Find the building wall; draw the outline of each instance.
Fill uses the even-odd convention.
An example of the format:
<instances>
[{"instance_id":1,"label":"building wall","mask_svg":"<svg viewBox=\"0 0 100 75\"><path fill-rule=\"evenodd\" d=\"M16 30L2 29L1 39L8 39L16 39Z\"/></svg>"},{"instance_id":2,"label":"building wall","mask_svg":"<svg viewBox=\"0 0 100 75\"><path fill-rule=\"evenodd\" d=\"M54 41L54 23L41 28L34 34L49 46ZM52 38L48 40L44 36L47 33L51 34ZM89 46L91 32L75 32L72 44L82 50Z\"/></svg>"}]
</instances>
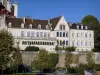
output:
<instances>
[{"instance_id":1,"label":"building wall","mask_svg":"<svg viewBox=\"0 0 100 75\"><path fill-rule=\"evenodd\" d=\"M65 16L62 16L55 28L54 30L55 36L58 42L57 45L63 47L65 47L69 45L69 27L64 17ZM63 43L65 42L65 44L61 44L60 45L60 41ZM61 26L62 26L62 27L61 28ZM57 36L57 34L58 34L58 35Z\"/></svg>"},{"instance_id":2,"label":"building wall","mask_svg":"<svg viewBox=\"0 0 100 75\"><path fill-rule=\"evenodd\" d=\"M76 47L76 51L91 51L92 48L93 50L94 46L94 32L91 30L80 30L74 29L70 29L70 38L69 36L70 40L70 46L75 46Z\"/></svg>"},{"instance_id":3,"label":"building wall","mask_svg":"<svg viewBox=\"0 0 100 75\"><path fill-rule=\"evenodd\" d=\"M11 32L15 40L15 46L14 44L15 48L19 43L19 46L21 50L26 50L24 49L28 46L36 46L40 48L41 49L45 49L50 52L55 52L56 40L56 39L52 37L51 39L50 34L50 30L45 30L31 29L24 29L12 28L8 28L8 32L9 30L10 34ZM21 32L24 32L22 36ZM30 34L31 35L28 34L29 32ZM42 36L41 34L42 32Z\"/></svg>"}]
</instances>

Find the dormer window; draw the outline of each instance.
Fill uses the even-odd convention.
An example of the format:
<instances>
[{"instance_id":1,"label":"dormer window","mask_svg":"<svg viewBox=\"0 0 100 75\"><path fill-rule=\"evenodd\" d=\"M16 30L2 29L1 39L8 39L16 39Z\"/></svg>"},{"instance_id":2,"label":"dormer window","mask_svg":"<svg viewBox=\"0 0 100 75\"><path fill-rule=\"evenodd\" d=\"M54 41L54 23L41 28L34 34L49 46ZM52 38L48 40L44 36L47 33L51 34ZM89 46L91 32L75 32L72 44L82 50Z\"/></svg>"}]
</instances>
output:
<instances>
[{"instance_id":1,"label":"dormer window","mask_svg":"<svg viewBox=\"0 0 100 75\"><path fill-rule=\"evenodd\" d=\"M21 26L21 28L24 28L24 23L22 23Z\"/></svg>"},{"instance_id":2,"label":"dormer window","mask_svg":"<svg viewBox=\"0 0 100 75\"><path fill-rule=\"evenodd\" d=\"M32 24L30 24L29 27L30 28L32 29Z\"/></svg>"},{"instance_id":3,"label":"dormer window","mask_svg":"<svg viewBox=\"0 0 100 75\"><path fill-rule=\"evenodd\" d=\"M41 29L41 25L39 23L38 28L39 29Z\"/></svg>"},{"instance_id":4,"label":"dormer window","mask_svg":"<svg viewBox=\"0 0 100 75\"><path fill-rule=\"evenodd\" d=\"M83 29L83 25L82 24L81 29Z\"/></svg>"},{"instance_id":5,"label":"dormer window","mask_svg":"<svg viewBox=\"0 0 100 75\"><path fill-rule=\"evenodd\" d=\"M11 27L11 22L9 22L8 25L8 27Z\"/></svg>"},{"instance_id":6,"label":"dormer window","mask_svg":"<svg viewBox=\"0 0 100 75\"><path fill-rule=\"evenodd\" d=\"M47 24L46 29L49 29L49 26Z\"/></svg>"},{"instance_id":7,"label":"dormer window","mask_svg":"<svg viewBox=\"0 0 100 75\"><path fill-rule=\"evenodd\" d=\"M86 31L87 30L87 26L85 26Z\"/></svg>"},{"instance_id":8,"label":"dormer window","mask_svg":"<svg viewBox=\"0 0 100 75\"><path fill-rule=\"evenodd\" d=\"M79 29L79 25L77 25L77 29Z\"/></svg>"}]
</instances>

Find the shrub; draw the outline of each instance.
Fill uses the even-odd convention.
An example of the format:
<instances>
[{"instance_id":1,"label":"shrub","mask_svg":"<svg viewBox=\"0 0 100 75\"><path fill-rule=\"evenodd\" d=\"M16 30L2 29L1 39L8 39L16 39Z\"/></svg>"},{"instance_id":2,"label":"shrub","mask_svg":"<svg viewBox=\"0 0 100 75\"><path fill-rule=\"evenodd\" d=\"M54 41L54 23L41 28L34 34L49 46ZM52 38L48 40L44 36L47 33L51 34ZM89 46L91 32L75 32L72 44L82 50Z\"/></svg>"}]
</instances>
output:
<instances>
[{"instance_id":1,"label":"shrub","mask_svg":"<svg viewBox=\"0 0 100 75\"><path fill-rule=\"evenodd\" d=\"M27 46L29 47L26 47L25 51L39 51L39 47L31 46Z\"/></svg>"}]
</instances>

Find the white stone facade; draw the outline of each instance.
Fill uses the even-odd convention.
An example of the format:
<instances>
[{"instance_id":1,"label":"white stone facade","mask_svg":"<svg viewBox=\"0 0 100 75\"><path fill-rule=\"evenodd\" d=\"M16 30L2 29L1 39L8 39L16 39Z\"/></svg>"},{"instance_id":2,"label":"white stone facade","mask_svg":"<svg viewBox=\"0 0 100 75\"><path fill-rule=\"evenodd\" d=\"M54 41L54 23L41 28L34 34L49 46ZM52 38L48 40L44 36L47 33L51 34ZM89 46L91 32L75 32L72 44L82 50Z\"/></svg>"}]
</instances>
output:
<instances>
[{"instance_id":1,"label":"white stone facade","mask_svg":"<svg viewBox=\"0 0 100 75\"><path fill-rule=\"evenodd\" d=\"M63 47L74 46L76 47L76 51L92 51L90 50L94 48L94 34L93 30L88 30L88 27L86 26L80 25L74 25L68 24L63 15L59 17L50 19L48 20L42 20L28 19L24 17L24 18L9 18L9 16L7 20L4 18L6 17L4 13L3 15L0 15L0 29L7 29L8 31L8 32L12 33L13 36L15 41L15 46L19 45L19 46L21 50L26 50L24 49L28 46L37 46L37 47L45 49L50 52L55 52L55 48L56 46ZM13 6L15 7L14 11L14 15L17 17L18 7L17 9L18 5L17 3ZM9 6L8 8L10 8ZM76 28L74 27L76 26Z\"/></svg>"}]
</instances>

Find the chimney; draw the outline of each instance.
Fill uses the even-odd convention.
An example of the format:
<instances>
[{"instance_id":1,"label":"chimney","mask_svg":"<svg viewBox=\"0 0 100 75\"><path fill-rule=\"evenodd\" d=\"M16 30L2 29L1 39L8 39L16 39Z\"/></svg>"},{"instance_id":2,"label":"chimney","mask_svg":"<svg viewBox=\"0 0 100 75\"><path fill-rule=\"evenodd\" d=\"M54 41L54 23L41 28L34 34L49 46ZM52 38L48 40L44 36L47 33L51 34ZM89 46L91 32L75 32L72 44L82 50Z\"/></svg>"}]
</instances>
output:
<instances>
[{"instance_id":1,"label":"chimney","mask_svg":"<svg viewBox=\"0 0 100 75\"><path fill-rule=\"evenodd\" d=\"M7 6L6 7L9 12L11 12L11 5L10 0L7 1Z\"/></svg>"},{"instance_id":2,"label":"chimney","mask_svg":"<svg viewBox=\"0 0 100 75\"><path fill-rule=\"evenodd\" d=\"M25 22L26 18L24 16L23 18L23 22L25 25Z\"/></svg>"},{"instance_id":3,"label":"chimney","mask_svg":"<svg viewBox=\"0 0 100 75\"><path fill-rule=\"evenodd\" d=\"M14 15L17 19L18 15L18 2L16 2L13 4L14 8Z\"/></svg>"}]
</instances>

